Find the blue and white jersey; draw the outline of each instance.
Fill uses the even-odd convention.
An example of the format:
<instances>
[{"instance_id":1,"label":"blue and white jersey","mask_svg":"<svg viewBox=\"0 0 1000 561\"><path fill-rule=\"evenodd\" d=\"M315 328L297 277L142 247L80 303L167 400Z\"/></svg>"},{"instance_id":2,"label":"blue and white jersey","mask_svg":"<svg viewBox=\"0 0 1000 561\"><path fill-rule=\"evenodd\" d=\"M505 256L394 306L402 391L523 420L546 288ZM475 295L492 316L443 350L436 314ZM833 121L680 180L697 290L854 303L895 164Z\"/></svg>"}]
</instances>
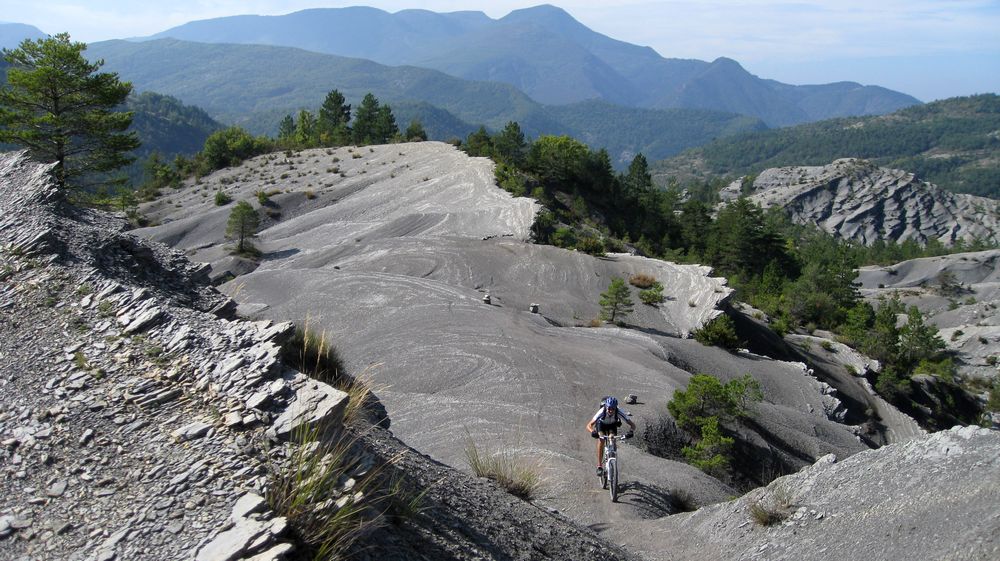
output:
<instances>
[{"instance_id":1,"label":"blue and white jersey","mask_svg":"<svg viewBox=\"0 0 1000 561\"><path fill-rule=\"evenodd\" d=\"M618 420L627 421L627 418L631 416L628 412L619 407L616 410L615 418L611 419L604 419L605 413L605 408L602 406L592 418L592 422L599 422L606 425L614 424L618 422Z\"/></svg>"}]
</instances>

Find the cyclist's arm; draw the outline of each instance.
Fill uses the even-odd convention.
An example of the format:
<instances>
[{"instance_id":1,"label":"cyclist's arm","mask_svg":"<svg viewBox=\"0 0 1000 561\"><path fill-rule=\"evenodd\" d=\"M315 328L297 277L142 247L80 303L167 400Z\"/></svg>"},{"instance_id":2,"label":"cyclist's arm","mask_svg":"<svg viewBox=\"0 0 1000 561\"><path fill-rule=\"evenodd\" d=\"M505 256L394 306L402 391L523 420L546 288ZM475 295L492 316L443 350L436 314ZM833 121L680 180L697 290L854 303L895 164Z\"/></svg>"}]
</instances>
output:
<instances>
[{"instance_id":1,"label":"cyclist's arm","mask_svg":"<svg viewBox=\"0 0 1000 561\"><path fill-rule=\"evenodd\" d=\"M632 431L636 431L636 424L631 420L631 416L628 412L624 410L619 408L618 413L620 417L625 420L630 427Z\"/></svg>"},{"instance_id":2,"label":"cyclist's arm","mask_svg":"<svg viewBox=\"0 0 1000 561\"><path fill-rule=\"evenodd\" d=\"M587 425L587 431L592 432L596 429L596 425L601 416L602 412L603 412L603 408L599 408L598 410Z\"/></svg>"}]
</instances>

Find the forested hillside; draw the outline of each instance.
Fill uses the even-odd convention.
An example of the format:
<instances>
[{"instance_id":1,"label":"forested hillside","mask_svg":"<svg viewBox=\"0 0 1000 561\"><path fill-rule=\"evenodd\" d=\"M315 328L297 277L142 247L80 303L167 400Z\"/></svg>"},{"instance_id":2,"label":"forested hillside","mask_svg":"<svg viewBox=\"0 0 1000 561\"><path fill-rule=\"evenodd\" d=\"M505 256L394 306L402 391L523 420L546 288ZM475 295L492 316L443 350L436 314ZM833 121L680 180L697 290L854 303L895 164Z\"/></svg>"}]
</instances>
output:
<instances>
[{"instance_id":1,"label":"forested hillside","mask_svg":"<svg viewBox=\"0 0 1000 561\"><path fill-rule=\"evenodd\" d=\"M509 121L517 121L529 137L545 134L569 134L584 139L594 148L607 148L615 166L624 167L638 151L657 159L735 132L763 128L760 120L728 113L692 109L648 110L621 107L602 102L589 102L563 107L542 106L513 87L495 82L479 82L457 79L440 72L412 67L389 67L362 60L319 54L291 48L244 45L201 44L173 40L160 40L141 43L114 41L91 44L86 54L106 61L105 68L132 82L139 91L157 91L203 108L216 120L245 127L250 133L276 135L280 119L301 109L315 110L330 89L339 89L351 103L357 103L368 91L394 106L402 124L419 117L432 138L445 140L453 136L461 137L482 125L497 131ZM261 67L270 69L265 74L258 71Z\"/></svg>"},{"instance_id":2,"label":"forested hillside","mask_svg":"<svg viewBox=\"0 0 1000 561\"><path fill-rule=\"evenodd\" d=\"M654 165L653 169L659 183L666 184L672 177L681 180L723 175L734 176L757 173L766 168L795 165L825 165L838 158L853 157L868 159L881 166L903 169L917 174L920 178L952 191L1000 198L1000 96L992 93L968 97L954 98L908 108L885 116L833 119L789 128L746 133L719 140Z\"/></svg>"},{"instance_id":3,"label":"forested hillside","mask_svg":"<svg viewBox=\"0 0 1000 561\"><path fill-rule=\"evenodd\" d=\"M147 91L131 97L126 104L126 110L134 112L132 127L142 140L142 145L136 154L142 157L155 151L162 155L193 154L201 150L208 135L223 127L203 110L197 107L184 104L175 98Z\"/></svg>"}]
</instances>

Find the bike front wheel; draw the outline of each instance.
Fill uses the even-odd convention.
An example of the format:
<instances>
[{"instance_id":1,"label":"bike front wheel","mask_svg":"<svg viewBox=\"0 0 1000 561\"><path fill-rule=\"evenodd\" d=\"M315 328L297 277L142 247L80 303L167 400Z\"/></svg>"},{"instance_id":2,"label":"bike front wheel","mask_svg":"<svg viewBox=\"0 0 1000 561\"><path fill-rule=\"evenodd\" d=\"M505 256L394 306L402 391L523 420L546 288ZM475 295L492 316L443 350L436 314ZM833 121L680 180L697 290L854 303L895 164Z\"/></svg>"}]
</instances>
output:
<instances>
[{"instance_id":1,"label":"bike front wheel","mask_svg":"<svg viewBox=\"0 0 1000 561\"><path fill-rule=\"evenodd\" d=\"M611 460L606 471L609 482L610 494L612 502L617 502L618 498L618 472L617 463L615 460Z\"/></svg>"}]
</instances>

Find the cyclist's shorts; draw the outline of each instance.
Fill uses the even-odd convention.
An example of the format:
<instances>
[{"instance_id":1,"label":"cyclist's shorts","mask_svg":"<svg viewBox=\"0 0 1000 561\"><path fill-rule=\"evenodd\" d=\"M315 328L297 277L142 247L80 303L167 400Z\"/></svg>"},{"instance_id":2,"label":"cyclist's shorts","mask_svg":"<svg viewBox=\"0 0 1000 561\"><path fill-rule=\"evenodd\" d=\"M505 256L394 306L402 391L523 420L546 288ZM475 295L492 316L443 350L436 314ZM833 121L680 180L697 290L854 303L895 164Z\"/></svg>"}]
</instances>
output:
<instances>
[{"instance_id":1,"label":"cyclist's shorts","mask_svg":"<svg viewBox=\"0 0 1000 561\"><path fill-rule=\"evenodd\" d=\"M596 427L599 433L609 433L613 435L617 435L617 428L622 425L619 419L616 423L608 424L601 423L599 422Z\"/></svg>"}]
</instances>

